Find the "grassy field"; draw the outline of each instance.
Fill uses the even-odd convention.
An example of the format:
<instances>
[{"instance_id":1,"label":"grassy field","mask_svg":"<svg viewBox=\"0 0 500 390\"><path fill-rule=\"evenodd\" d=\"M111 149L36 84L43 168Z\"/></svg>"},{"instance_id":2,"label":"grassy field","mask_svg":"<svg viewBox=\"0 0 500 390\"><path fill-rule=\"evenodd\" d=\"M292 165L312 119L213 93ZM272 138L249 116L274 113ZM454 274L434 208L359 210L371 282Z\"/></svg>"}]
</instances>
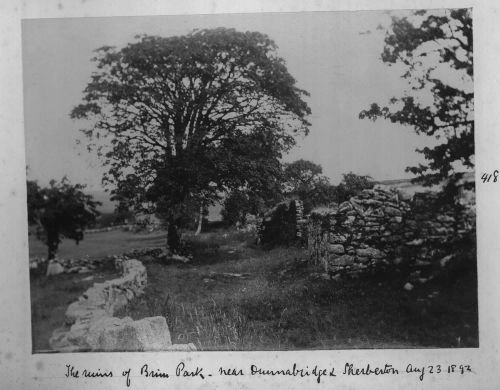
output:
<instances>
[{"instance_id":1,"label":"grassy field","mask_svg":"<svg viewBox=\"0 0 500 390\"><path fill-rule=\"evenodd\" d=\"M62 258L78 258L86 256L93 258L124 253L137 248L160 246L164 245L166 237L164 232L144 233L139 233L127 232L120 230L90 234L86 234L83 240L77 244L71 240L64 239L59 246L58 256ZM29 253L30 257L47 257L47 247L32 234L29 238Z\"/></svg>"},{"instance_id":2,"label":"grassy field","mask_svg":"<svg viewBox=\"0 0 500 390\"><path fill-rule=\"evenodd\" d=\"M357 278L338 281L311 278L311 273L317 271L305 262L303 250L296 248L277 248L267 251L255 246L251 237L246 234L232 231L219 231L187 237L194 260L187 264L167 264L143 258L148 270L148 284L145 295L123 310L120 316L129 315L136 319L154 315L166 316L174 343L194 342L201 350L249 350L455 347L474 347L478 345L476 276L474 267L466 267L449 278L432 281L409 292L402 289L408 278L400 273L386 271ZM35 345L43 349L52 329L60 325L66 306L88 287L78 276L63 275L47 281L45 277L32 281L32 308ZM163 245L163 234L141 235L122 232L107 232L90 235L78 246L65 242L61 247L61 256L98 256L122 253L135 248ZM110 273L101 273L100 277L115 277Z\"/></svg>"},{"instance_id":3,"label":"grassy field","mask_svg":"<svg viewBox=\"0 0 500 390\"><path fill-rule=\"evenodd\" d=\"M267 251L254 247L245 235L228 232L207 234L190 239L195 260L189 265L175 266L152 262L147 263L148 273L148 287L145 295L122 313L137 318L152 315L161 315L167 318L174 342L194 342L201 350L244 350L384 348L455 347L473 347L478 345L476 275L466 268L448 280L436 280L409 292L402 289L407 279L399 273L380 272L359 278L340 281L314 279L309 276L314 270L303 260L305 254L297 248L279 248ZM433 298L428 296L437 291Z\"/></svg>"}]
</instances>

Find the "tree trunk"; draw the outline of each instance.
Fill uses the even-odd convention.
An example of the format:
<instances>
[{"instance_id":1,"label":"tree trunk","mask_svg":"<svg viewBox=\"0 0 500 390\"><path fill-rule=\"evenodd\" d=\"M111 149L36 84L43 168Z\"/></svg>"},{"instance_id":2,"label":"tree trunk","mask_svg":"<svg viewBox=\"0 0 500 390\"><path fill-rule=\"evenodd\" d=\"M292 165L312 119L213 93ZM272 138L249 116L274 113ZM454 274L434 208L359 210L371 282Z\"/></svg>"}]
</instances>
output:
<instances>
[{"instance_id":1,"label":"tree trunk","mask_svg":"<svg viewBox=\"0 0 500 390\"><path fill-rule=\"evenodd\" d=\"M54 259L58 249L58 242L59 240L57 235L52 234L48 232L47 236L48 256L48 260Z\"/></svg>"},{"instance_id":2,"label":"tree trunk","mask_svg":"<svg viewBox=\"0 0 500 390\"><path fill-rule=\"evenodd\" d=\"M167 244L168 250L169 250L173 253L178 253L180 249L181 245L180 238L180 234L179 236L177 225L172 217L169 219L167 231Z\"/></svg>"},{"instance_id":3,"label":"tree trunk","mask_svg":"<svg viewBox=\"0 0 500 390\"><path fill-rule=\"evenodd\" d=\"M203 205L200 206L199 216L198 225L197 229L195 233L195 236L198 236L201 232L202 228L203 216Z\"/></svg>"},{"instance_id":4,"label":"tree trunk","mask_svg":"<svg viewBox=\"0 0 500 390\"><path fill-rule=\"evenodd\" d=\"M55 258L55 255L56 251L54 251L49 245L48 250L48 255L47 259L50 260Z\"/></svg>"}]
</instances>

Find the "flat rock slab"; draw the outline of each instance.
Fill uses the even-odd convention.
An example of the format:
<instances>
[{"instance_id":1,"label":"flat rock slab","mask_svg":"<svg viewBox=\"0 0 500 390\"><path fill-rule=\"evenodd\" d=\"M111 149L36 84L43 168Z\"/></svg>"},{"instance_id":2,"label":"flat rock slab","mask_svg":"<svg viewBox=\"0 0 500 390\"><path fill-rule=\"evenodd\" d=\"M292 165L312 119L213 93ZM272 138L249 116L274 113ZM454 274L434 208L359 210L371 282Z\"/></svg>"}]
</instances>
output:
<instances>
[{"instance_id":1,"label":"flat rock slab","mask_svg":"<svg viewBox=\"0 0 500 390\"><path fill-rule=\"evenodd\" d=\"M89 332L92 339L95 344L91 346L93 350L104 351L163 351L168 349L172 344L169 330L164 317L158 316L134 321L128 317L121 319L112 318L101 322L92 327Z\"/></svg>"}]
</instances>

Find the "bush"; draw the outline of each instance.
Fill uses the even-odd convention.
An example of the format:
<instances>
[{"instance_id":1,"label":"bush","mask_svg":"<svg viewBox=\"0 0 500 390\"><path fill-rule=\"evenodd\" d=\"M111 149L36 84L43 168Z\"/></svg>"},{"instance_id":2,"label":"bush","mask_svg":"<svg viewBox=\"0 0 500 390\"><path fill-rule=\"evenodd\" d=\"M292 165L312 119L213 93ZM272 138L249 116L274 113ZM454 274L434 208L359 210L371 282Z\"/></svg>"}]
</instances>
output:
<instances>
[{"instance_id":1,"label":"bush","mask_svg":"<svg viewBox=\"0 0 500 390\"><path fill-rule=\"evenodd\" d=\"M361 191L365 189L369 189L373 188L374 184L373 180L370 176L366 175L358 175L352 172L346 173L348 174L343 174L343 178L340 184L335 188L334 192L334 196L339 204L345 201L347 201L352 197L358 195Z\"/></svg>"},{"instance_id":2,"label":"bush","mask_svg":"<svg viewBox=\"0 0 500 390\"><path fill-rule=\"evenodd\" d=\"M292 202L279 204L275 209L271 211L270 216L265 218L261 226L260 237L261 244L267 246L272 247L282 245L288 246L296 243L297 241L296 231L297 227L296 216L296 210L295 201L290 201Z\"/></svg>"}]
</instances>

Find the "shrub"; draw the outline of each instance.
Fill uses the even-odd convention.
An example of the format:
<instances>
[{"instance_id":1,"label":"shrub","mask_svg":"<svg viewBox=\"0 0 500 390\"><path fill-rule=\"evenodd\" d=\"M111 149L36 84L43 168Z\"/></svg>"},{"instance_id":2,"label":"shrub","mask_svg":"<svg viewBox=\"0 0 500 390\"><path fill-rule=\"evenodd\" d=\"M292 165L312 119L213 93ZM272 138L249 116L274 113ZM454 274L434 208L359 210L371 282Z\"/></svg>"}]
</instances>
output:
<instances>
[{"instance_id":1,"label":"shrub","mask_svg":"<svg viewBox=\"0 0 500 390\"><path fill-rule=\"evenodd\" d=\"M296 231L297 227L296 216L296 211L295 200L288 203L282 203L272 210L262 223L260 234L260 238L261 244L271 247L282 245L293 245L297 240Z\"/></svg>"}]
</instances>

